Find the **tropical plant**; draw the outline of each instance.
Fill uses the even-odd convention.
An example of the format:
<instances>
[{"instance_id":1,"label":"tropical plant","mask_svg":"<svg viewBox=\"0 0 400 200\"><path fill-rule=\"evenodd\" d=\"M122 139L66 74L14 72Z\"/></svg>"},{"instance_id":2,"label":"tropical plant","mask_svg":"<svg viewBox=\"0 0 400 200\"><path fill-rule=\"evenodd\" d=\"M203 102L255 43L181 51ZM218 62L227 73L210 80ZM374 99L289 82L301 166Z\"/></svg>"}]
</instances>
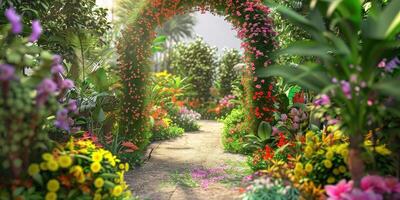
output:
<instances>
[{"instance_id":1,"label":"tropical plant","mask_svg":"<svg viewBox=\"0 0 400 200\"><path fill-rule=\"evenodd\" d=\"M75 58L74 56L75 52L66 42L60 39L67 33L91 32L95 37L97 39L96 44L100 46L105 42L101 39L108 31L111 27L107 19L107 10L103 8L97 7L95 0L82 0L78 1L60 0L42 0L33 2L29 2L17 0L4 0L0 2L0 12L4 12L5 9L11 6L21 13L24 18L24 23L28 24L35 19L40 19L44 30L42 38L38 42L39 45L63 56L67 62L73 62ZM0 18L0 23L4 24L6 21L3 15Z\"/></svg>"},{"instance_id":2,"label":"tropical plant","mask_svg":"<svg viewBox=\"0 0 400 200\"><path fill-rule=\"evenodd\" d=\"M234 109L227 115L225 119L222 120L224 124L222 135L222 142L224 146L224 149L230 152L237 153L247 153L246 149L242 147L246 142L246 135L248 135L250 131L244 122L245 122L245 117L243 108L239 107Z\"/></svg>"},{"instance_id":3,"label":"tropical plant","mask_svg":"<svg viewBox=\"0 0 400 200\"><path fill-rule=\"evenodd\" d=\"M243 200L255 200L264 199L285 200L294 200L299 199L300 195L299 191L291 185L290 185L281 179L274 179L270 177L263 176L256 179L252 181L251 185L246 188L246 192L243 195Z\"/></svg>"},{"instance_id":4,"label":"tropical plant","mask_svg":"<svg viewBox=\"0 0 400 200\"><path fill-rule=\"evenodd\" d=\"M400 1L391 1L387 6L383 7L378 2L364 2L369 4L365 12L362 1L357 0L353 1L313 1L309 15L305 17L290 9L280 6L275 7L279 12L293 23L302 27L313 39L294 43L285 49L279 50L276 54L280 55L284 54L318 58L313 62L309 62L295 66L272 66L258 72L259 76L280 76L303 87L325 95L323 100L318 103L333 105L331 111L340 116L343 127L350 136L350 156L349 164L352 177L357 188L364 171L364 166L361 154L361 146L364 136L368 131L388 126L381 121L383 116L390 114L399 116L399 110L383 103L389 98L400 99L400 92L395 88L400 84L400 80L391 73L398 63L394 62L385 63L381 61L392 61L399 52L400 43L397 38L400 28L399 12L400 8Z\"/></svg>"}]
</instances>

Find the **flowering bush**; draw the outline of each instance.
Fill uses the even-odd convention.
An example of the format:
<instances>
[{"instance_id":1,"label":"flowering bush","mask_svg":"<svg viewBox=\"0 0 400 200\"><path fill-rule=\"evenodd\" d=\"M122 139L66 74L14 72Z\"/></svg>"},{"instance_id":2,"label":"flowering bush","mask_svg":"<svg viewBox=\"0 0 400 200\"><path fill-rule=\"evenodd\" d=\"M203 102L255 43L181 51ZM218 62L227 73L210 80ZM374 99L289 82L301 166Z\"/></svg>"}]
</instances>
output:
<instances>
[{"instance_id":1,"label":"flowering bush","mask_svg":"<svg viewBox=\"0 0 400 200\"><path fill-rule=\"evenodd\" d=\"M153 141L158 140L163 140L172 138L177 137L183 135L184 131L184 129L177 126L176 124L172 123L172 120L168 118L161 118L163 119L155 120L154 123L152 130L152 138L151 138Z\"/></svg>"},{"instance_id":2,"label":"flowering bush","mask_svg":"<svg viewBox=\"0 0 400 200\"><path fill-rule=\"evenodd\" d=\"M391 177L383 177L375 175L369 175L362 178L360 188L353 188L353 181L341 180L338 184L334 185L326 185L325 189L328 196L328 200L351 200L355 199L374 200L378 200L389 199L391 200L400 199L400 183L397 178Z\"/></svg>"},{"instance_id":3,"label":"flowering bush","mask_svg":"<svg viewBox=\"0 0 400 200\"><path fill-rule=\"evenodd\" d=\"M275 179L266 176L262 176L262 177L255 179L250 186L247 187L244 195L243 196L243 200L255 200L264 199L285 200L295 200L299 199L300 194L298 190L291 185L290 186L290 182L285 182L281 179Z\"/></svg>"},{"instance_id":4,"label":"flowering bush","mask_svg":"<svg viewBox=\"0 0 400 200\"><path fill-rule=\"evenodd\" d=\"M48 149L50 142L47 138L48 128L55 127L68 132L72 130L73 122L70 116L76 113L76 101L73 101L60 103L63 99L65 92L75 86L71 80L61 78L61 74L64 69L62 65L60 56L54 55L37 47L35 43L40 37L42 29L38 20L32 21L32 31L29 37L24 37L20 35L23 28L22 19L12 7L6 10L5 14L11 25L2 26L0 32L0 43L2 47L0 54L0 152L1 167L0 174L1 178L0 184L9 188L19 186L21 180L25 174L24 172L33 158L39 153ZM30 71L30 76L23 76Z\"/></svg>"},{"instance_id":5,"label":"flowering bush","mask_svg":"<svg viewBox=\"0 0 400 200\"><path fill-rule=\"evenodd\" d=\"M127 185L124 180L124 173L130 169L128 163L121 163L119 159L108 151L98 147L94 143L89 140L71 140L63 146L55 148L50 152L43 153L40 159L30 164L27 171L30 177L24 180L22 185L15 189L14 193L5 193L4 189L2 195L19 199L17 198L43 198L47 200L64 199L93 199L97 200L104 199L130 199L131 195Z\"/></svg>"},{"instance_id":6,"label":"flowering bush","mask_svg":"<svg viewBox=\"0 0 400 200\"><path fill-rule=\"evenodd\" d=\"M197 120L200 120L201 116L200 114L193 110L187 108L187 107L184 106L179 108L179 113L178 111L177 116L174 117L173 120L178 126L183 128L186 132L192 131L196 131L200 128L197 122Z\"/></svg>"}]
</instances>

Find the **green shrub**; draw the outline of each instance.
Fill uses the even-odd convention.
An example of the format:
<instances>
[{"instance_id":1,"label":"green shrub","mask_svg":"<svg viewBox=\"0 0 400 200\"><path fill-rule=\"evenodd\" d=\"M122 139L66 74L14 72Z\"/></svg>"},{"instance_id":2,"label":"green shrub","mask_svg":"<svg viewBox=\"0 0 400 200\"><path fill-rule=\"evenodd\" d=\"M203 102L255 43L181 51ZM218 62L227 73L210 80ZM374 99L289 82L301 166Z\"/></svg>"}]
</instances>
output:
<instances>
[{"instance_id":1,"label":"green shrub","mask_svg":"<svg viewBox=\"0 0 400 200\"><path fill-rule=\"evenodd\" d=\"M217 84L219 88L219 93L221 97L223 97L232 94L232 91L234 83L240 78L239 73L240 72L235 71L234 67L238 64L241 63L241 56L239 51L235 49L231 49L229 50L225 50L224 53L220 59L218 63L218 68L219 72L218 75Z\"/></svg>"},{"instance_id":2,"label":"green shrub","mask_svg":"<svg viewBox=\"0 0 400 200\"><path fill-rule=\"evenodd\" d=\"M200 38L195 39L197 40L187 44L180 43L174 47L171 60L172 60L171 66L172 66L175 73L182 77L189 77L191 83L197 91L195 97L199 99L203 102L209 100L211 95L210 90L212 88L215 78L214 76L216 71L215 69L216 61L215 52L215 48L211 47Z\"/></svg>"},{"instance_id":3,"label":"green shrub","mask_svg":"<svg viewBox=\"0 0 400 200\"><path fill-rule=\"evenodd\" d=\"M151 140L154 141L164 140L177 137L182 136L184 132L184 129L179 127L175 124L171 124L166 126L164 125L157 125L153 127L152 131L152 135Z\"/></svg>"},{"instance_id":4,"label":"green shrub","mask_svg":"<svg viewBox=\"0 0 400 200\"><path fill-rule=\"evenodd\" d=\"M245 136L248 135L249 131L246 127L247 127L244 122L245 120L245 115L242 108L235 108L223 121L224 124L222 140L223 141L224 149L230 152L237 153L246 153L246 149L243 146L246 139Z\"/></svg>"}]
</instances>

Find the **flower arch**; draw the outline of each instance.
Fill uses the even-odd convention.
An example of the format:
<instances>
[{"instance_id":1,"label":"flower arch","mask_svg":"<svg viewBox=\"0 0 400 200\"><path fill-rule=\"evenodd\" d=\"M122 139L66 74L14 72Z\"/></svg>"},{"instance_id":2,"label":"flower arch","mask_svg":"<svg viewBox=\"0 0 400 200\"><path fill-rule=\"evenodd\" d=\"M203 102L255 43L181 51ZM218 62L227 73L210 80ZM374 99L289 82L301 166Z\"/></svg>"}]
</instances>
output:
<instances>
[{"instance_id":1,"label":"flower arch","mask_svg":"<svg viewBox=\"0 0 400 200\"><path fill-rule=\"evenodd\" d=\"M175 15L196 11L209 12L222 16L231 23L238 33L238 37L243 40L242 47L245 51L245 59L247 66L248 81L243 81L247 91L246 104L248 113L247 120L250 128L255 128L260 121L268 121L272 120L272 116L273 106L275 99L273 95L274 86L272 81L259 78L253 75L256 69L267 66L272 62L269 57L270 53L276 46L274 39L276 34L273 30L271 18L269 16L270 12L269 8L262 4L261 0L145 0L133 21L127 25L117 46L120 57L119 58L120 73L123 84L123 89L124 97L121 107L120 133L124 134L133 142L140 147L146 146L149 140L147 132L149 131L148 105L146 97L149 72L149 59L152 55L150 50L152 42L156 36L155 29Z\"/></svg>"}]
</instances>

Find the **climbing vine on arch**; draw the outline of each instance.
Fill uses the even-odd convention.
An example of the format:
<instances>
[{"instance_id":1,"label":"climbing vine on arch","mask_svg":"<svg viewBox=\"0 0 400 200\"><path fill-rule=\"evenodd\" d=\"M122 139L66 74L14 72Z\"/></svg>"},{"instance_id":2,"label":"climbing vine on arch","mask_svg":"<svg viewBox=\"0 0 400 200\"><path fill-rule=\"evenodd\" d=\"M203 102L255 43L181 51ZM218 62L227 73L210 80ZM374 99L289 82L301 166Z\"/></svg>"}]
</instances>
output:
<instances>
[{"instance_id":1,"label":"climbing vine on arch","mask_svg":"<svg viewBox=\"0 0 400 200\"><path fill-rule=\"evenodd\" d=\"M150 65L149 60L151 53L150 49L153 40L156 36L155 29L175 15L198 11L208 11L217 15L224 16L226 20L230 22L237 31L239 39L242 39L242 47L245 51L245 60L247 64L247 78L243 82L246 88L247 94L245 105L247 106L247 121L249 129L254 129L260 121L271 121L273 116L275 98L273 93L274 85L271 80L263 79L259 78L254 75L256 69L262 68L272 63L269 56L271 52L276 46L274 38L276 34L273 29L272 22L269 16L270 12L269 8L262 4L261 0L143 0L139 10L134 19L125 27L118 45L118 49L120 56L119 61L121 77L124 86L123 91L125 95L121 106L121 113L120 132L142 149L149 143L149 118L148 114L149 107L146 96L148 92L147 88Z\"/></svg>"}]
</instances>

